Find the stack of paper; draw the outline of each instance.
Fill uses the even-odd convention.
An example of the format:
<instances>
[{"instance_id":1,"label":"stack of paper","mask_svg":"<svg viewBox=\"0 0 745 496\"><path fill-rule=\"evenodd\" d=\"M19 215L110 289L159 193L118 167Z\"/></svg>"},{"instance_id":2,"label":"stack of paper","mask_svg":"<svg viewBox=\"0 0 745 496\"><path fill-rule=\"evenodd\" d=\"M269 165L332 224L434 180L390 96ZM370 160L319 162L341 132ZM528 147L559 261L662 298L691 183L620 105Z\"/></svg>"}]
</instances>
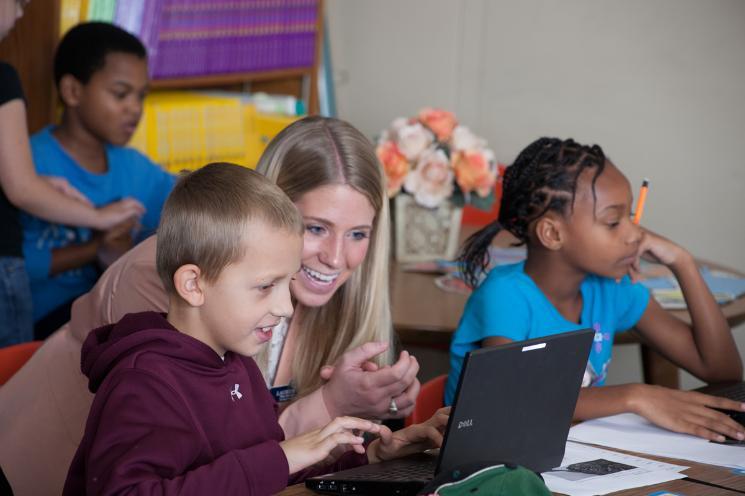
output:
<instances>
[{"instance_id":1,"label":"stack of paper","mask_svg":"<svg viewBox=\"0 0 745 496\"><path fill-rule=\"evenodd\" d=\"M662 483L686 477L681 471L688 467L661 462L575 443L567 442L564 458L560 467L541 474L552 492L566 494L572 496L584 496L601 495L623 490Z\"/></svg>"},{"instance_id":2,"label":"stack of paper","mask_svg":"<svg viewBox=\"0 0 745 496\"><path fill-rule=\"evenodd\" d=\"M642 417L634 414L622 414L584 422L570 428L569 440L595 444L653 455L694 461L701 463L723 466L739 469L745 469L745 447L716 444L695 436L668 431L652 424Z\"/></svg>"}]
</instances>

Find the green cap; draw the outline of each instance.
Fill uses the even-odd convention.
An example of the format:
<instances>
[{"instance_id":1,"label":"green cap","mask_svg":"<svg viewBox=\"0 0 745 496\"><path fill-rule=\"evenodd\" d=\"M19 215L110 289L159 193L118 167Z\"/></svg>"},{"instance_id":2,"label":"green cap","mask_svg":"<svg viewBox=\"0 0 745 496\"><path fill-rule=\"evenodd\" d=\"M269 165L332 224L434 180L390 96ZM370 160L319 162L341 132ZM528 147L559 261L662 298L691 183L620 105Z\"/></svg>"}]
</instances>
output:
<instances>
[{"instance_id":1,"label":"green cap","mask_svg":"<svg viewBox=\"0 0 745 496\"><path fill-rule=\"evenodd\" d=\"M478 495L501 496L527 495L534 496L551 496L551 493L540 476L534 472L526 468L518 466L500 465L471 464L440 474L418 494L423 495L454 496L471 496Z\"/></svg>"}]
</instances>

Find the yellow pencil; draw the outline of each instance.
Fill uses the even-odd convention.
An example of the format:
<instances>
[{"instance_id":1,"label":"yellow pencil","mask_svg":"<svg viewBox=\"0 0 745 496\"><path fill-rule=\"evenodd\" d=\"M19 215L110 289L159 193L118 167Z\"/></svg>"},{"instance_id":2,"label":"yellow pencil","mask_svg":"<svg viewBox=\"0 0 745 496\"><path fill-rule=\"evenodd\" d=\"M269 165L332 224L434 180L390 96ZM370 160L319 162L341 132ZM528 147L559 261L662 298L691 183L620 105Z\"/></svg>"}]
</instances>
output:
<instances>
[{"instance_id":1,"label":"yellow pencil","mask_svg":"<svg viewBox=\"0 0 745 496\"><path fill-rule=\"evenodd\" d=\"M644 208L645 203L649 185L649 181L646 177L643 181L641 188L633 221L637 226L640 222Z\"/></svg>"}]
</instances>

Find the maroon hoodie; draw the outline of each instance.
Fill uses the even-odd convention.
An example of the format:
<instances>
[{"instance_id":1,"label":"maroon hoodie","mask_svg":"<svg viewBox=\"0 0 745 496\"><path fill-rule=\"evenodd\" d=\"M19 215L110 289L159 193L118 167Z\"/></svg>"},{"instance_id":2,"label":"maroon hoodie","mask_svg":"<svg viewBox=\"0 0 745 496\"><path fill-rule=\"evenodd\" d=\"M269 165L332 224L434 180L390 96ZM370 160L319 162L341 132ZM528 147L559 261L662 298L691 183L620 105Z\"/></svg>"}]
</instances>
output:
<instances>
[{"instance_id":1,"label":"maroon hoodie","mask_svg":"<svg viewBox=\"0 0 745 496\"><path fill-rule=\"evenodd\" d=\"M277 419L277 408L253 359L228 352L223 360L206 344L176 330L161 314L151 312L127 315L115 324L102 327L90 333L82 348L82 371L89 379L89 389L95 393L83 438L70 467L63 495L95 494L228 494L261 495L281 491L288 483L288 462L279 444L285 437ZM334 465L303 472L303 476L366 463L366 457L351 452Z\"/></svg>"}]
</instances>

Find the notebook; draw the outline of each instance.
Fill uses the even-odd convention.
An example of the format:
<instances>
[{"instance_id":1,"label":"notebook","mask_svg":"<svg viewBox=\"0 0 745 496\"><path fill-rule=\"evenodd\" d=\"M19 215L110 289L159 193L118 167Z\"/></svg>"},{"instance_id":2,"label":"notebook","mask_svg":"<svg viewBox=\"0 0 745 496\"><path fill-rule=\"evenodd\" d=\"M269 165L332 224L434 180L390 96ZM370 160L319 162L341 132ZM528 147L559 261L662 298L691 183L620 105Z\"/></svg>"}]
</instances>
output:
<instances>
[{"instance_id":1,"label":"notebook","mask_svg":"<svg viewBox=\"0 0 745 496\"><path fill-rule=\"evenodd\" d=\"M542 472L561 465L569 429L594 335L594 330L586 329L495 347L478 349L466 355L441 449L429 452L307 479L306 487L325 494L413 495L437 474L471 462L511 463L525 466L537 472Z\"/></svg>"}]
</instances>

